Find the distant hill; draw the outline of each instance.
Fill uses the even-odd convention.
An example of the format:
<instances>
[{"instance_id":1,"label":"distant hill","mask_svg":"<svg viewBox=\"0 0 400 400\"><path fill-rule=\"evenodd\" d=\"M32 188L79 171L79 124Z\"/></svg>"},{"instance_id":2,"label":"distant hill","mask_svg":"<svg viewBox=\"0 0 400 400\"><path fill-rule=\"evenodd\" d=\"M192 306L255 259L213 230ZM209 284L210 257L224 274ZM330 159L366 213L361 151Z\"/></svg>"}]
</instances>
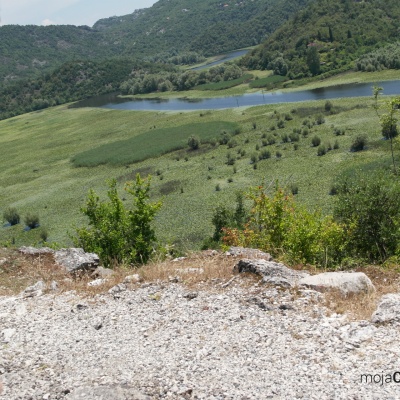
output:
<instances>
[{"instance_id":1,"label":"distant hill","mask_svg":"<svg viewBox=\"0 0 400 400\"><path fill-rule=\"evenodd\" d=\"M0 28L0 86L18 79L34 77L53 70L66 62L77 60L103 60L107 58L118 56L141 58L162 54L169 56L189 51L213 55L226 51L261 43L266 37L310 0L229 0L222 2L215 0L160 0L150 8L139 10L125 16L102 19L91 28L86 26L51 26L47 27L7 25Z\"/></svg>"},{"instance_id":2,"label":"distant hill","mask_svg":"<svg viewBox=\"0 0 400 400\"><path fill-rule=\"evenodd\" d=\"M396 0L315 0L284 24L268 38L265 42L246 57L242 62L249 68L272 69L278 74L295 78L326 73L330 74L355 67L355 61L362 55L385 46L390 43L398 40L400 33L400 2Z\"/></svg>"}]
</instances>

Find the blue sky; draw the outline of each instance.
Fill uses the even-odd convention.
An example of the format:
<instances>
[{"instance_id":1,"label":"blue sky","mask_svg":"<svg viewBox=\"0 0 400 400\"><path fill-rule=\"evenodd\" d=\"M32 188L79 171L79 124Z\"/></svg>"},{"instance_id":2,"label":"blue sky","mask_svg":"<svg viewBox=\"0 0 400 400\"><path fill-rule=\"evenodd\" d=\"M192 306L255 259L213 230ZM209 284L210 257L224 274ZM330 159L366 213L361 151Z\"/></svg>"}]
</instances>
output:
<instances>
[{"instance_id":1,"label":"blue sky","mask_svg":"<svg viewBox=\"0 0 400 400\"><path fill-rule=\"evenodd\" d=\"M84 25L92 26L98 19L118 15L125 15L131 13L136 9L149 7L158 0L110 0L106 1L98 0L0 0L1 16L1 25L14 24L25 25L29 24L40 25L61 24Z\"/></svg>"}]
</instances>

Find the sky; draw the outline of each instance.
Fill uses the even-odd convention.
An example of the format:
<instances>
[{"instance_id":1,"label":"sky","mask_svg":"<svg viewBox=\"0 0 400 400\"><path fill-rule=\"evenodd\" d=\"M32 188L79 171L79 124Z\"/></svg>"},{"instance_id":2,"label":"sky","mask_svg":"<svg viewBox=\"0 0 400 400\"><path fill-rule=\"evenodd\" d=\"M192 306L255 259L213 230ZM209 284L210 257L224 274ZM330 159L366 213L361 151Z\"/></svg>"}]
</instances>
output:
<instances>
[{"instance_id":1,"label":"sky","mask_svg":"<svg viewBox=\"0 0 400 400\"><path fill-rule=\"evenodd\" d=\"M158 1L156 0L0 0L0 7L1 25L11 24L26 25L47 25L58 24L85 25L92 26L98 19L114 16L119 16L129 14L135 10L149 7Z\"/></svg>"}]
</instances>

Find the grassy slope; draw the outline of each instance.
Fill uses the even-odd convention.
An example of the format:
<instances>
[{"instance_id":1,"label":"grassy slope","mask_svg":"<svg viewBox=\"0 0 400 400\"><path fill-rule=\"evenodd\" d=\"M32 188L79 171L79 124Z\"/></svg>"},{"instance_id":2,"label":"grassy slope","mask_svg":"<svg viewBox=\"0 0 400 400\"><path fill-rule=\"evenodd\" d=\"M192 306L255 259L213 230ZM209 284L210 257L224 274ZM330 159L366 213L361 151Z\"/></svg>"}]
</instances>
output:
<instances>
[{"instance_id":1,"label":"grassy slope","mask_svg":"<svg viewBox=\"0 0 400 400\"><path fill-rule=\"evenodd\" d=\"M161 171L163 178L153 176L152 193L154 198L162 197L160 193L174 192L164 195L164 206L157 219L158 231L163 240L179 240L188 247L199 242L212 231L210 219L216 204L228 204L233 201L235 191L279 178L283 182L296 182L299 187L298 200L307 204L310 208L321 207L325 212L331 209L333 199L327 194L331 184L341 172L365 163L389 163L389 143L381 140L378 120L371 108L371 99L360 99L333 100L334 106L349 110L326 117L326 124L314 128L308 138L300 140L299 150L293 151L293 144L278 144L267 147L273 155L278 150L284 154L281 160L273 158L259 162L257 171L250 164L250 157L255 151L256 144L261 145L261 135L277 122L273 112L288 113L293 109L312 107L293 114L294 118L284 129L276 130L279 134L291 132L294 127L299 127L305 118L303 114L323 111L324 102L264 106L251 108L215 111L200 117L199 112L178 114L122 111L99 109L69 109L63 106L29 114L0 122L0 146L2 153L0 164L0 213L8 206L16 206L23 216L28 211L38 212L42 225L48 228L50 240L68 244L67 231L73 232L73 225L85 222L79 212L89 188L93 188L103 196L106 189L105 180L116 176L121 183L134 177L136 171L150 172ZM69 159L76 154L100 145L146 133L154 126L167 128L194 123L226 121L238 122L242 127L242 133L235 138L240 145L229 151L225 145L189 153L184 150L132 165L120 167L101 166L93 168L74 168ZM345 136L339 137L340 149L318 158L315 149L310 147L312 134L318 133L323 143L334 142L336 138L332 132L332 125L347 129ZM0 228L0 242L15 236L17 244L33 242L38 238L37 231L23 232L20 227ZM367 132L370 139L368 150L360 153L348 152L353 136ZM239 147L246 150L246 156L236 162L237 173L233 173L233 167L225 164L228 151L235 155ZM217 184L221 185L222 191L214 191ZM358 104L366 108L350 109ZM257 129L253 130L252 123L257 122ZM243 143L247 137L251 140L247 144ZM227 182L227 178L234 178L232 183Z\"/></svg>"}]
</instances>

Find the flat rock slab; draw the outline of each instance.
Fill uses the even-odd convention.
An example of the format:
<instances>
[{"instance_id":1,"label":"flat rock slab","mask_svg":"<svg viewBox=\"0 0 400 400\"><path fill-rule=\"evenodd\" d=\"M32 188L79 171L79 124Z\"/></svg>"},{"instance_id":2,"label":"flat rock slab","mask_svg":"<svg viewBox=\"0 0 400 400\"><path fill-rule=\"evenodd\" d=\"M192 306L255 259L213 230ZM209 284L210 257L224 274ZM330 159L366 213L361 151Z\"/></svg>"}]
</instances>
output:
<instances>
[{"instance_id":1,"label":"flat rock slab","mask_svg":"<svg viewBox=\"0 0 400 400\"><path fill-rule=\"evenodd\" d=\"M368 276L361 272L350 273L344 272L328 272L311 276L305 277L299 280L298 284L318 291L325 291L331 289L335 289L339 290L344 294L368 293L376 290Z\"/></svg>"},{"instance_id":2,"label":"flat rock slab","mask_svg":"<svg viewBox=\"0 0 400 400\"><path fill-rule=\"evenodd\" d=\"M243 256L250 259L264 259L268 261L272 261L273 260L272 256L268 253L266 253L258 249L247 248L241 247L235 247L233 246L229 248L229 249L226 253L226 255L235 257L242 256Z\"/></svg>"},{"instance_id":3,"label":"flat rock slab","mask_svg":"<svg viewBox=\"0 0 400 400\"><path fill-rule=\"evenodd\" d=\"M68 272L72 273L82 271L94 270L98 267L99 263L99 256L94 253L85 253L83 249L79 248L70 248L68 249L62 249L54 253L54 257L57 264L65 268Z\"/></svg>"},{"instance_id":4,"label":"flat rock slab","mask_svg":"<svg viewBox=\"0 0 400 400\"><path fill-rule=\"evenodd\" d=\"M239 273L248 272L262 276L263 282L279 286L285 286L290 287L295 286L300 279L308 276L306 272L301 272L290 269L283 264L272 261L268 261L263 259L242 259L235 265L234 271Z\"/></svg>"},{"instance_id":5,"label":"flat rock slab","mask_svg":"<svg viewBox=\"0 0 400 400\"><path fill-rule=\"evenodd\" d=\"M125 388L116 386L110 387L99 386L97 387L83 387L75 389L70 393L66 397L67 400L83 400L81 399L90 400L152 400L149 396L143 394L131 388Z\"/></svg>"},{"instance_id":6,"label":"flat rock slab","mask_svg":"<svg viewBox=\"0 0 400 400\"><path fill-rule=\"evenodd\" d=\"M387 294L382 297L377 309L372 316L371 321L375 323L400 322L400 294Z\"/></svg>"}]
</instances>

